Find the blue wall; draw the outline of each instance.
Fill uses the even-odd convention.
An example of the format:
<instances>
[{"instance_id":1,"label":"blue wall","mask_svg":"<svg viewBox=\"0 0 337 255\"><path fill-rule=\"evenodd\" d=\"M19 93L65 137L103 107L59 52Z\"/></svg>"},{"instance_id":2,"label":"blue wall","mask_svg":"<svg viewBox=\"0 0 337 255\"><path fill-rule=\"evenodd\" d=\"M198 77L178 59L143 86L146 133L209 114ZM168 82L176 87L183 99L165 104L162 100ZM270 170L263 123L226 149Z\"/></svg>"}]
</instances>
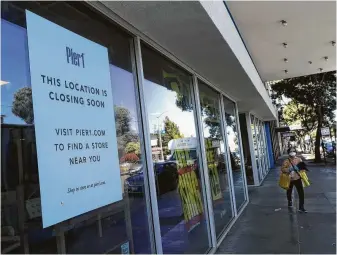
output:
<instances>
[{"instance_id":1,"label":"blue wall","mask_svg":"<svg viewBox=\"0 0 337 255\"><path fill-rule=\"evenodd\" d=\"M265 124L266 137L267 141L267 147L269 160L270 164L270 168L274 168L275 164L274 166L274 158L272 144L270 129L269 123L267 122L263 123Z\"/></svg>"}]
</instances>

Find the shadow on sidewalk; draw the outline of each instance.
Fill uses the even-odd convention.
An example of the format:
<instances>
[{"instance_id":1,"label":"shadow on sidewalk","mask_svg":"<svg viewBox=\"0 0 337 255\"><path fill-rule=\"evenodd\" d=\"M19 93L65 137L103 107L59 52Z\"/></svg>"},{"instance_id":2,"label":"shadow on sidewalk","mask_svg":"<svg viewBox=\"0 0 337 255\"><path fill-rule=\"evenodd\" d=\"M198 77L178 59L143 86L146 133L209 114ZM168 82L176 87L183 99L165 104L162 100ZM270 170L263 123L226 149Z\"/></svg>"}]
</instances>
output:
<instances>
[{"instance_id":1,"label":"shadow on sidewalk","mask_svg":"<svg viewBox=\"0 0 337 255\"><path fill-rule=\"evenodd\" d=\"M336 167L332 165L325 166L312 164L308 164L310 171L308 175L312 183L311 187L305 188L305 206L309 213L305 214L297 213L298 204L297 193L294 188L295 197L293 210L287 207L287 201L285 191L278 186L278 182L281 160L279 160L276 168L270 171L262 186L249 189L249 194L250 202L246 209L218 248L217 253L265 254L276 253L285 253L298 254L302 253L319 254L336 254Z\"/></svg>"}]
</instances>

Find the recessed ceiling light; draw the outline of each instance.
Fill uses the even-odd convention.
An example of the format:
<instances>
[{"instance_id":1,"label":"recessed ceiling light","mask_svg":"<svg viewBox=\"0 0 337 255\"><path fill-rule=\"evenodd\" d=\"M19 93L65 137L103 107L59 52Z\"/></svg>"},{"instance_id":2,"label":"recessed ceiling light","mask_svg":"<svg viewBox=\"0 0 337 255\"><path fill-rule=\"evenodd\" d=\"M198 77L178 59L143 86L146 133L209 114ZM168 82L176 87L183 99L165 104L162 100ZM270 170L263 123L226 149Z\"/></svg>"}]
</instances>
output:
<instances>
[{"instance_id":1,"label":"recessed ceiling light","mask_svg":"<svg viewBox=\"0 0 337 255\"><path fill-rule=\"evenodd\" d=\"M324 57L325 61L328 61L328 56L326 56Z\"/></svg>"},{"instance_id":2,"label":"recessed ceiling light","mask_svg":"<svg viewBox=\"0 0 337 255\"><path fill-rule=\"evenodd\" d=\"M287 48L288 44L285 42L281 44L284 46L282 47Z\"/></svg>"},{"instance_id":3,"label":"recessed ceiling light","mask_svg":"<svg viewBox=\"0 0 337 255\"><path fill-rule=\"evenodd\" d=\"M287 75L288 71L288 70L284 70L284 71Z\"/></svg>"},{"instance_id":4,"label":"recessed ceiling light","mask_svg":"<svg viewBox=\"0 0 337 255\"><path fill-rule=\"evenodd\" d=\"M282 59L285 60L283 61L287 63L288 61L288 59L287 58Z\"/></svg>"},{"instance_id":5,"label":"recessed ceiling light","mask_svg":"<svg viewBox=\"0 0 337 255\"><path fill-rule=\"evenodd\" d=\"M9 84L9 82L0 80L0 86L4 85Z\"/></svg>"},{"instance_id":6,"label":"recessed ceiling light","mask_svg":"<svg viewBox=\"0 0 337 255\"><path fill-rule=\"evenodd\" d=\"M280 21L283 26L287 26L287 22L284 20L282 20Z\"/></svg>"},{"instance_id":7,"label":"recessed ceiling light","mask_svg":"<svg viewBox=\"0 0 337 255\"><path fill-rule=\"evenodd\" d=\"M312 61L308 61L309 64L312 64Z\"/></svg>"}]
</instances>

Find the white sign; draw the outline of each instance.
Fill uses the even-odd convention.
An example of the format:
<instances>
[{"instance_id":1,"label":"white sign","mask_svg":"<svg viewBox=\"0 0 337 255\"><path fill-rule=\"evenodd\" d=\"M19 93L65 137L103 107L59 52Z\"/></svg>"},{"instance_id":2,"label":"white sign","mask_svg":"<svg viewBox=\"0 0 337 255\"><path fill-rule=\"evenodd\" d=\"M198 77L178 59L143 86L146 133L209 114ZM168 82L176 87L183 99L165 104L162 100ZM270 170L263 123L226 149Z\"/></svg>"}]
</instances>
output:
<instances>
[{"instance_id":1,"label":"white sign","mask_svg":"<svg viewBox=\"0 0 337 255\"><path fill-rule=\"evenodd\" d=\"M220 140L212 140L212 148L216 148L220 147Z\"/></svg>"},{"instance_id":2,"label":"white sign","mask_svg":"<svg viewBox=\"0 0 337 255\"><path fill-rule=\"evenodd\" d=\"M151 148L153 146L157 146L158 144L158 140L156 139L151 139Z\"/></svg>"},{"instance_id":3,"label":"white sign","mask_svg":"<svg viewBox=\"0 0 337 255\"><path fill-rule=\"evenodd\" d=\"M321 128L321 135L324 136L329 136L330 134L330 128L328 127L325 127Z\"/></svg>"},{"instance_id":4,"label":"white sign","mask_svg":"<svg viewBox=\"0 0 337 255\"><path fill-rule=\"evenodd\" d=\"M299 130L303 129L301 125L300 124L296 124L294 125L290 125L289 128L291 130Z\"/></svg>"},{"instance_id":5,"label":"white sign","mask_svg":"<svg viewBox=\"0 0 337 255\"><path fill-rule=\"evenodd\" d=\"M282 133L282 137L285 137L283 138L288 137L293 137L296 135L293 133L287 132L289 133Z\"/></svg>"},{"instance_id":6,"label":"white sign","mask_svg":"<svg viewBox=\"0 0 337 255\"><path fill-rule=\"evenodd\" d=\"M168 144L168 148L172 151L172 150L187 149L196 149L197 147L197 141L195 137L191 137L187 138L182 138L170 140Z\"/></svg>"},{"instance_id":7,"label":"white sign","mask_svg":"<svg viewBox=\"0 0 337 255\"><path fill-rule=\"evenodd\" d=\"M114 110L111 87L108 54L107 49L70 31L26 10L31 80L39 173L43 227L47 227L97 208L113 203L122 199L122 191L116 137Z\"/></svg>"}]
</instances>

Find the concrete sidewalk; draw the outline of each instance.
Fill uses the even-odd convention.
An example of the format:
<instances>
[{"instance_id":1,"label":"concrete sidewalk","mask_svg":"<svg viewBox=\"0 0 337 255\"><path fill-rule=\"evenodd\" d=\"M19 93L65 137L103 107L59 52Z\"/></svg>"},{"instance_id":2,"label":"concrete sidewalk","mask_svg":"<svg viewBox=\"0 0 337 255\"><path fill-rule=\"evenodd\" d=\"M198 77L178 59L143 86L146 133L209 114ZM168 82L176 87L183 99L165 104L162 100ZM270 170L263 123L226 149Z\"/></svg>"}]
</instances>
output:
<instances>
[{"instance_id":1,"label":"concrete sidewalk","mask_svg":"<svg viewBox=\"0 0 337 255\"><path fill-rule=\"evenodd\" d=\"M265 254L269 253L320 254L336 254L336 169L335 165L324 166L324 164L318 165L308 163L310 171L308 175L312 185L305 189L305 207L308 211L308 214L297 213L298 203L296 188L292 191L295 196L293 209L287 208L287 201L285 191L278 186L280 163L277 168L271 170L263 184L259 187L250 188L249 192L250 196L250 202L246 209L218 249L217 253Z\"/></svg>"}]
</instances>

